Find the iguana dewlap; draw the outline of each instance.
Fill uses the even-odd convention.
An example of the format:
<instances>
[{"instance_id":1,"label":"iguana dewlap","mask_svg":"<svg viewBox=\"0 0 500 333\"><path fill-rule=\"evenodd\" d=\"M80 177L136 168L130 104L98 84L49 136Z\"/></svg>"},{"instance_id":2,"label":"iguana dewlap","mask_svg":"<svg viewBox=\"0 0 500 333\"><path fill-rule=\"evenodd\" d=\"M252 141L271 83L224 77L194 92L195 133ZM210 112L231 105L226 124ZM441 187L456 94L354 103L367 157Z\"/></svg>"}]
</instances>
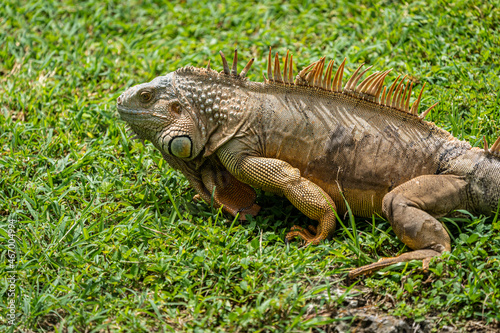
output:
<instances>
[{"instance_id":1,"label":"iguana dewlap","mask_svg":"<svg viewBox=\"0 0 500 333\"><path fill-rule=\"evenodd\" d=\"M265 83L250 82L244 78L254 59L238 75L236 51L231 71L221 52L225 70L219 73L210 69L186 67L129 89L118 98L117 105L121 116L141 139L151 141L171 166L181 171L201 197L233 215L257 214L260 208L255 203L255 188L286 196L291 203L310 218L319 221L318 226L305 229L294 226L285 239L300 237L308 244L316 244L332 235L335 229L335 209L341 214L346 211L346 200L354 214L361 216L382 215L389 220L397 236L414 251L351 271L350 278L398 262L421 258L426 264L430 258L450 249L450 237L438 218L458 209L489 215L497 210L500 200L500 138L489 148L486 142L484 150L473 147L423 119L432 107L421 114L417 114L423 88L413 104L409 103L413 84L397 78L391 86L384 86L384 80L390 71L376 72L361 80L365 72L358 68L343 87L344 61L333 74L333 61L328 64L324 75L325 57L302 70L292 81L293 60L287 52L282 73L277 53L272 68L270 51Z\"/></svg>"}]
</instances>

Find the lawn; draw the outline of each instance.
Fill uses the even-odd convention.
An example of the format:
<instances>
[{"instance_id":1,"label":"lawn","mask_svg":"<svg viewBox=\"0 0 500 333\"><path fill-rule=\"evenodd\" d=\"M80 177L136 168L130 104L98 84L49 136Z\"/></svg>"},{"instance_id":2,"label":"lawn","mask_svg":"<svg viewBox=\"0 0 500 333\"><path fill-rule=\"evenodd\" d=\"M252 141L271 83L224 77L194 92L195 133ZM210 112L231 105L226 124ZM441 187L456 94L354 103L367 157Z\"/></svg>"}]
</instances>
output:
<instances>
[{"instance_id":1,"label":"lawn","mask_svg":"<svg viewBox=\"0 0 500 333\"><path fill-rule=\"evenodd\" d=\"M13 332L284 331L327 331L341 322L354 328L361 323L355 314L389 315L403 319L408 325L436 331L451 328L461 331L493 331L500 328L500 220L464 213L459 217L442 219L452 236L452 252L431 261L429 273L421 271L421 262L401 263L350 284L345 280L349 269L409 250L395 236L388 222L379 216L367 219L346 216L331 241L303 249L297 241L286 246L284 236L293 224L307 225L309 221L285 199L259 192L258 203L264 208L256 218L241 223L207 204L192 201L194 193L181 173L172 170L150 143L130 140L115 107L117 97L127 88L188 65L223 69L218 50L230 54L236 46L241 61L256 58L248 79L261 82L269 46L283 55L289 48L299 69L325 55L339 64L347 56L346 73L351 73L363 61L380 70L394 68L387 81L405 72L419 85L427 83L421 109L441 101L426 119L481 148L484 135L490 144L500 135L500 3L496 1L384 1L378 2L341 0L333 3L300 1L228 2L202 1L117 1L105 4L99 1L3 1L0 8L0 183L1 314L0 331Z\"/></svg>"}]
</instances>

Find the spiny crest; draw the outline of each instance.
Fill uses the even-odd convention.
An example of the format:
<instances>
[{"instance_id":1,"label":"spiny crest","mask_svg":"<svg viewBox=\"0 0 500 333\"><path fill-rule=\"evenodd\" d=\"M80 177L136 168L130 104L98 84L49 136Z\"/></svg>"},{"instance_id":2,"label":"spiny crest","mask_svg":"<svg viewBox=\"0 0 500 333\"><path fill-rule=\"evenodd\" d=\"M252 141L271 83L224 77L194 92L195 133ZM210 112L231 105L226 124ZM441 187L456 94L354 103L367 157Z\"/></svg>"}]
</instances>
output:
<instances>
[{"instance_id":1,"label":"spiny crest","mask_svg":"<svg viewBox=\"0 0 500 333\"><path fill-rule=\"evenodd\" d=\"M253 57L247 64L241 72L242 73L238 74L237 69L238 56L237 55L237 48L236 50L235 48L233 61L231 70L230 70L226 59L225 56L222 51L219 52L223 63L223 73L227 75L230 75L242 78L244 78L251 67L254 61ZM210 61L206 69L209 70L210 68Z\"/></svg>"},{"instance_id":2,"label":"spiny crest","mask_svg":"<svg viewBox=\"0 0 500 333\"><path fill-rule=\"evenodd\" d=\"M410 98L413 86L413 82L409 80L405 83L406 76L399 82L400 74L388 89L384 85L384 81L386 77L393 69L373 73L359 83L364 74L373 67L371 66L362 71L363 63L359 66L342 89L342 81L346 58L339 66L333 76L333 60L329 61L324 76L325 56L300 71L292 83L293 64L292 57L288 51L284 61L284 65L283 76L281 72L278 53L275 54L274 61L274 71L272 64L272 53L270 47L268 57L267 72L268 78L264 80L267 83L273 82L294 85L308 86L323 89L328 91L341 93L353 96L408 113L422 119L439 103L437 102L418 116L418 110L425 84L425 82L416 101L410 107Z\"/></svg>"},{"instance_id":3,"label":"spiny crest","mask_svg":"<svg viewBox=\"0 0 500 333\"><path fill-rule=\"evenodd\" d=\"M484 145L484 149L487 154L490 154L497 157L500 157L500 136L491 147L491 148L488 147L488 143L485 137L483 136Z\"/></svg>"},{"instance_id":4,"label":"spiny crest","mask_svg":"<svg viewBox=\"0 0 500 333\"><path fill-rule=\"evenodd\" d=\"M325 56L306 67L299 72L294 81L293 76L293 56L287 51L286 56L283 60L283 71L281 71L280 58L276 52L273 60L271 48L269 48L267 67L267 75L264 79L266 83L281 83L287 85L309 86L337 93L349 95L410 114L422 120L439 103L437 102L419 115L418 110L425 84L425 82L415 102L410 107L410 100L413 84L409 79L405 85L406 74L400 82L400 74L389 87L384 86L385 79L392 69L373 73L360 82L363 76L372 66L362 70L363 64L358 67L344 86L342 84L346 59L339 65L333 76L334 60L329 60L324 76ZM223 64L223 74L244 78L254 62L254 58L249 61L239 75L237 71L237 49L235 52L231 70L224 55L220 50L220 54ZM206 71L211 71L209 62ZM191 68L184 68L185 71Z\"/></svg>"},{"instance_id":5,"label":"spiny crest","mask_svg":"<svg viewBox=\"0 0 500 333\"><path fill-rule=\"evenodd\" d=\"M288 84L293 84L293 55L290 55L288 50L284 60L283 69L283 76L281 73L280 65L280 61L278 53L275 54L274 63L274 73L272 67L272 53L270 47L268 57L267 72L268 78L263 77L266 83L271 81L283 83Z\"/></svg>"}]
</instances>

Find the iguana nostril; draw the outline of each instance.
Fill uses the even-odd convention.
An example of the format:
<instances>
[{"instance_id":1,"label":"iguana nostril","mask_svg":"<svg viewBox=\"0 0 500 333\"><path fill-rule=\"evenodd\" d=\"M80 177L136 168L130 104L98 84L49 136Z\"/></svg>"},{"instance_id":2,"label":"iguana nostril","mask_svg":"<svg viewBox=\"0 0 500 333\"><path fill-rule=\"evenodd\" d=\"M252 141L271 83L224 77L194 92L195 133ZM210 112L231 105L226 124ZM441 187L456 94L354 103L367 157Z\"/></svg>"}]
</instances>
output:
<instances>
[{"instance_id":1,"label":"iguana nostril","mask_svg":"<svg viewBox=\"0 0 500 333\"><path fill-rule=\"evenodd\" d=\"M122 100L120 95L117 100L117 103L120 104L122 103Z\"/></svg>"}]
</instances>

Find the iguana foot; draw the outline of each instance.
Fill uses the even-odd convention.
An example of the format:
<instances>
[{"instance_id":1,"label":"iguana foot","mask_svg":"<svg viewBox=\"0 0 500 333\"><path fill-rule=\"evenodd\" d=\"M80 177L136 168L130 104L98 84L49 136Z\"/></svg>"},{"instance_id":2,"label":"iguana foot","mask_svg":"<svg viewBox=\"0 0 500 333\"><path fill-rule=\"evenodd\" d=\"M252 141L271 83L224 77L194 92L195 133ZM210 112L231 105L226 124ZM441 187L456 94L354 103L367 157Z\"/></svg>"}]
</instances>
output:
<instances>
[{"instance_id":1,"label":"iguana foot","mask_svg":"<svg viewBox=\"0 0 500 333\"><path fill-rule=\"evenodd\" d=\"M423 267L424 271L428 270L429 266L430 258L441 255L441 253L437 251L433 250L415 250L417 251L408 252L396 257L382 258L378 261L374 263L360 267L350 271L348 275L348 279L351 280L361 275L368 275L373 273L378 270L397 263L410 261L413 260L423 260Z\"/></svg>"},{"instance_id":2,"label":"iguana foot","mask_svg":"<svg viewBox=\"0 0 500 333\"><path fill-rule=\"evenodd\" d=\"M252 206L251 207L239 210L230 207L219 200L216 199L215 202L217 206L222 206L224 211L234 216L236 216L239 212L239 220L241 221L245 221L247 220L246 215L250 215L255 217L257 215L261 208L260 206L256 204L252 204ZM197 194L193 196L192 200L195 202L202 202L204 201L202 197L198 194Z\"/></svg>"},{"instance_id":3,"label":"iguana foot","mask_svg":"<svg viewBox=\"0 0 500 333\"><path fill-rule=\"evenodd\" d=\"M307 246L311 244L316 245L320 243L325 237L317 234L317 228L312 225L308 225L307 229L299 226L294 225L291 229L287 234L285 238L285 242L288 243L292 240L298 237L304 241L304 246Z\"/></svg>"},{"instance_id":4,"label":"iguana foot","mask_svg":"<svg viewBox=\"0 0 500 333\"><path fill-rule=\"evenodd\" d=\"M239 220L241 221L245 221L247 220L246 215L250 215L254 217L257 215L261 208L259 205L253 204L251 207L243 210L239 211Z\"/></svg>"},{"instance_id":5,"label":"iguana foot","mask_svg":"<svg viewBox=\"0 0 500 333\"><path fill-rule=\"evenodd\" d=\"M317 234L317 228L313 225L308 225L307 227L309 231L311 231L313 234Z\"/></svg>"},{"instance_id":6,"label":"iguana foot","mask_svg":"<svg viewBox=\"0 0 500 333\"><path fill-rule=\"evenodd\" d=\"M294 239L298 237L307 242L315 237L315 233L314 235L312 234L307 230L299 226L294 225L291 229L291 231L286 234L286 241L289 242Z\"/></svg>"},{"instance_id":7,"label":"iguana foot","mask_svg":"<svg viewBox=\"0 0 500 333\"><path fill-rule=\"evenodd\" d=\"M316 234L317 233L317 229L316 227L312 225L308 225L307 228L309 230L307 230L302 227L295 225L293 227L292 225L291 231L297 230L304 231L308 231L312 233L312 234Z\"/></svg>"}]
</instances>

